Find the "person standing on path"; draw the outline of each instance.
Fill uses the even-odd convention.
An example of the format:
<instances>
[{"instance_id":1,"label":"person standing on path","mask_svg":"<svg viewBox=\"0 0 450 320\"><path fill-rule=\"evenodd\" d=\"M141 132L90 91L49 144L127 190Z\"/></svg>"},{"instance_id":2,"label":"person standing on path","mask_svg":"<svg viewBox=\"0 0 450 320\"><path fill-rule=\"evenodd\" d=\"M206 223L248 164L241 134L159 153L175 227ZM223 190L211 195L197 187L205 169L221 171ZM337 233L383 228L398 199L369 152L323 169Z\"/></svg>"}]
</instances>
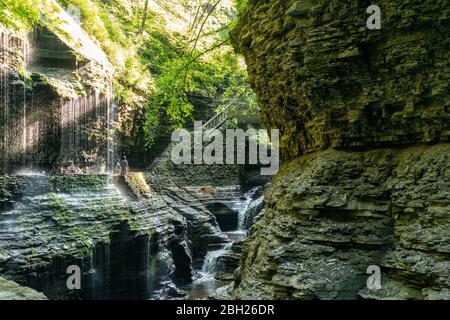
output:
<instances>
[{"instance_id":1,"label":"person standing on path","mask_svg":"<svg viewBox=\"0 0 450 320\"><path fill-rule=\"evenodd\" d=\"M129 164L126 156L124 155L121 161L120 160L121 175L125 175L128 174L129 170Z\"/></svg>"}]
</instances>

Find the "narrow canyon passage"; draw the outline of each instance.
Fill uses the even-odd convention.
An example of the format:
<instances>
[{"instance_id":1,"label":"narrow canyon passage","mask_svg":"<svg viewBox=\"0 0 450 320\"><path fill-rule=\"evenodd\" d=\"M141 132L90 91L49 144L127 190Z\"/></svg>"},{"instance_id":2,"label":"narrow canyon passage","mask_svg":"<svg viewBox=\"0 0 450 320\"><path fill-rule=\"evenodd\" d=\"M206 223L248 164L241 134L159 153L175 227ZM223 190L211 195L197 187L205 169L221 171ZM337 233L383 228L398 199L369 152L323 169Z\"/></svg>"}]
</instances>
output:
<instances>
[{"instance_id":1,"label":"narrow canyon passage","mask_svg":"<svg viewBox=\"0 0 450 320\"><path fill-rule=\"evenodd\" d=\"M203 188L210 190L205 193L194 191L199 186L188 181L176 184L191 198L192 204L175 197L167 203L165 185L168 177L181 175L174 167L169 175L161 165L151 172L133 173L124 177L112 176L118 157L113 129L118 107L110 78L110 65L100 57L80 62L67 40L45 28L38 27L26 37L2 28L1 49L1 168L3 174L0 178L1 196L0 242L2 246L0 268L2 274L22 285L36 289L51 299L140 299L209 298L220 284L232 282L232 274L239 264L240 246L253 219L262 208L262 192L257 192L267 180L253 182L253 189L243 194L251 177L241 177L244 166L232 166L229 180L209 187L209 173L191 168L190 176L203 175ZM68 77L74 74L78 77L88 69L100 70L99 79L81 94ZM69 265L81 268L83 285L80 291L67 290L65 282ZM168 151L163 151L156 163L170 162ZM195 213L188 216L179 213L180 209ZM21 75L14 68L26 69Z\"/></svg>"},{"instance_id":2,"label":"narrow canyon passage","mask_svg":"<svg viewBox=\"0 0 450 320\"><path fill-rule=\"evenodd\" d=\"M103 300L269 300L450 300L450 76L449 43L450 16L448 0L378 0L377 4L356 0L0 0L0 299Z\"/></svg>"}]
</instances>

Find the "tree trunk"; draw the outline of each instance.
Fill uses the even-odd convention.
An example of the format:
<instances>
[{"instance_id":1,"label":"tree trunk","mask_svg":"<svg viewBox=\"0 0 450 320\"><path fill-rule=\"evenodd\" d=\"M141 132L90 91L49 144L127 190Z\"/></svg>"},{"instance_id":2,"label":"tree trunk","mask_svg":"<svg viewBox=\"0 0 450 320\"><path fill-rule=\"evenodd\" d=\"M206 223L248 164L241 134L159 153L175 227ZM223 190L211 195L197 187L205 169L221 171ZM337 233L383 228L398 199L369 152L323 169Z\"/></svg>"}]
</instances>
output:
<instances>
[{"instance_id":1,"label":"tree trunk","mask_svg":"<svg viewBox=\"0 0 450 320\"><path fill-rule=\"evenodd\" d=\"M144 12L144 16L143 16L140 28L138 32L138 34L142 34L144 32L147 18L148 12L148 10L149 0L147 0L145 1Z\"/></svg>"}]
</instances>

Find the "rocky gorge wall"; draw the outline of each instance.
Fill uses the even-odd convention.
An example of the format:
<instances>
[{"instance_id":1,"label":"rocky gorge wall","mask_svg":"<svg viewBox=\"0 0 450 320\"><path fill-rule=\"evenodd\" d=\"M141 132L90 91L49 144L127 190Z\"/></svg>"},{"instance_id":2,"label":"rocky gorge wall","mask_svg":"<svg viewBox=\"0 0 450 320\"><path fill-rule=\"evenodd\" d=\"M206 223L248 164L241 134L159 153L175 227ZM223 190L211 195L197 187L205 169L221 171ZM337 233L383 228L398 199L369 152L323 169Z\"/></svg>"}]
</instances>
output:
<instances>
[{"instance_id":1,"label":"rocky gorge wall","mask_svg":"<svg viewBox=\"0 0 450 320\"><path fill-rule=\"evenodd\" d=\"M42 292L50 299L170 299L183 297L191 284L198 276L208 252L233 241L225 231L237 229L238 213L247 200L243 196L239 166L176 166L165 156L147 173L131 173L125 176L91 175L72 175L50 176L42 175L0 176L0 276ZM65 270L72 265L80 266L82 274L82 290L69 290L66 285L68 275ZM239 252L230 253L222 264L232 274L239 260ZM7 285L4 293L12 296L15 292Z\"/></svg>"},{"instance_id":2,"label":"rocky gorge wall","mask_svg":"<svg viewBox=\"0 0 450 320\"><path fill-rule=\"evenodd\" d=\"M416 147L403 150L391 149L386 150L380 149L367 152L349 152L329 150L298 158L285 164L265 196L266 208L253 227L241 261L240 279L234 293L238 298L320 299L393 298L449 298L450 264L448 243L450 239L449 216L449 167L450 144L431 147ZM382 271L382 290L370 291L366 290L367 268L372 265L380 266Z\"/></svg>"},{"instance_id":3,"label":"rocky gorge wall","mask_svg":"<svg viewBox=\"0 0 450 320\"><path fill-rule=\"evenodd\" d=\"M115 103L113 98L112 79L114 70L105 54L69 15L54 0L47 0L39 4L42 11L42 22L32 30L17 30L9 29L0 24L0 171L10 173L28 167L49 169L70 161L78 163L113 163L112 129Z\"/></svg>"},{"instance_id":4,"label":"rocky gorge wall","mask_svg":"<svg viewBox=\"0 0 450 320\"><path fill-rule=\"evenodd\" d=\"M105 161L113 165L115 141L111 131L114 118L114 102L111 81L115 71L99 46L55 0L39 1L40 20L33 30L11 30L0 25L0 170L7 173L0 176L0 276L42 292L50 299L164 299L181 297L186 293L178 289L193 282L195 269L201 269L204 258L210 248L231 241L223 231L237 228L238 209L245 200L242 196L240 170L239 166L219 167L172 167L170 157L163 157L163 163L157 161L152 171L145 174L132 173L122 178L98 174L98 170L79 171L88 162L95 167ZM82 274L82 290L69 290L66 285L67 269L70 264L80 266ZM146 166L147 161L135 156L136 161L130 160L131 167ZM76 162L66 170L58 170L58 175L48 175L49 168L62 169L71 161ZM208 119L211 115L198 113L198 117ZM167 143L161 139L157 141L164 149ZM5 286L8 295L11 287L8 281ZM213 101L202 101L210 108ZM256 178L246 178L250 183Z\"/></svg>"},{"instance_id":5,"label":"rocky gorge wall","mask_svg":"<svg viewBox=\"0 0 450 320\"><path fill-rule=\"evenodd\" d=\"M0 176L0 274L4 277L43 292L51 299L140 299L173 297L178 295L176 284L191 280L192 260L187 246L186 225L184 218L168 206L163 199L150 189L141 175L132 173L125 181L117 179L114 185L111 177L91 175L63 176ZM82 272L82 290L69 290L66 285L67 275L66 270L69 265L78 265Z\"/></svg>"},{"instance_id":6,"label":"rocky gorge wall","mask_svg":"<svg viewBox=\"0 0 450 320\"><path fill-rule=\"evenodd\" d=\"M448 245L450 234L450 119L448 39L450 25L447 1L378 1L382 14L382 30L369 30L366 26L368 1L294 1L284 0L250 1L232 35L235 46L245 56L252 86L258 96L263 123L268 128L279 128L282 134L281 149L284 163L265 196L266 207L256 222L244 247L239 274L231 294L236 298L315 299L401 298L410 299L450 299L450 252ZM382 290L367 290L367 268L372 265L380 266L382 275Z\"/></svg>"},{"instance_id":7,"label":"rocky gorge wall","mask_svg":"<svg viewBox=\"0 0 450 320\"><path fill-rule=\"evenodd\" d=\"M248 7L234 33L235 44L246 58L251 82L262 108L261 113L262 122L269 128L279 128L282 134L282 150L285 158L290 158L330 147L343 148L373 148L379 146L404 146L418 143L442 142L449 141L449 98L448 94L449 66L448 54L449 45L447 36L449 21L447 1L378 1L382 14L382 30L369 30L366 26L368 1L346 1L342 0L324 1L249 1Z\"/></svg>"},{"instance_id":8,"label":"rocky gorge wall","mask_svg":"<svg viewBox=\"0 0 450 320\"><path fill-rule=\"evenodd\" d=\"M238 221L238 209L242 201L242 170L242 166L236 165L229 165L225 166L219 165L175 165L170 158L173 145L171 145L153 164L146 176L147 180L169 205L186 218L188 225L188 230L191 251L193 256L195 266L200 269L209 246L220 245L230 240L224 232L236 228Z\"/></svg>"}]
</instances>

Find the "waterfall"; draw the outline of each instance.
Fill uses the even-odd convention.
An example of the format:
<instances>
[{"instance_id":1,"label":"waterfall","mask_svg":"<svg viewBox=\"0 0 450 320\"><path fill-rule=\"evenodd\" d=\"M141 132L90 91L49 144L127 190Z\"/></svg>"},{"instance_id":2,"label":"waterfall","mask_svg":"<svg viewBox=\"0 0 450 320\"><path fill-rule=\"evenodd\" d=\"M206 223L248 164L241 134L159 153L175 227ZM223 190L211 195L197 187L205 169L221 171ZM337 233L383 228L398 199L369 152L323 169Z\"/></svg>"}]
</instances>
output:
<instances>
[{"instance_id":1,"label":"waterfall","mask_svg":"<svg viewBox=\"0 0 450 320\"><path fill-rule=\"evenodd\" d=\"M151 263L151 239L148 235L144 237L143 252L142 257L143 255L143 268L145 275L144 283L145 287L145 298L150 299L152 295L153 290Z\"/></svg>"},{"instance_id":2,"label":"waterfall","mask_svg":"<svg viewBox=\"0 0 450 320\"><path fill-rule=\"evenodd\" d=\"M109 92L107 96L108 101L107 102L108 105L107 122L107 171L113 173L115 164L117 161L117 157L116 146L115 142L116 140L114 123L116 119L117 100L113 98L114 94L112 84L109 88Z\"/></svg>"},{"instance_id":3,"label":"waterfall","mask_svg":"<svg viewBox=\"0 0 450 320\"><path fill-rule=\"evenodd\" d=\"M60 113L61 121L61 148L60 152L63 162L73 161L78 164L87 163L95 163L104 167L96 172L102 173L112 167L114 159L114 146L112 133L113 129L114 113L114 109L115 105L112 98L112 86L110 85L104 94L95 89L89 90L87 94L69 100L62 104Z\"/></svg>"},{"instance_id":4,"label":"waterfall","mask_svg":"<svg viewBox=\"0 0 450 320\"><path fill-rule=\"evenodd\" d=\"M0 28L0 171L13 171L27 167L51 167L72 161L83 166L96 166L92 171L102 173L113 167L115 159L114 134L115 107L116 103L113 98L113 88L111 83L104 84L104 89L86 88L85 93L70 97L62 97L52 85L41 77L43 75L57 82L65 83L65 79L77 73L77 69L71 70L65 65L39 65L39 59L33 56L38 42L35 34L28 38L15 35L11 32ZM40 70L28 79L27 70Z\"/></svg>"},{"instance_id":5,"label":"waterfall","mask_svg":"<svg viewBox=\"0 0 450 320\"><path fill-rule=\"evenodd\" d=\"M219 271L221 267L220 262L221 258L231 252L234 243L243 240L247 234L246 230L249 229L256 215L262 210L263 204L263 195L254 200L256 194L261 189L261 185L250 190L243 195L243 202L239 205L238 220L238 226L237 230L226 232L230 239L230 242L222 245L220 249L214 250L209 250L206 255L202 267L201 274L207 279L214 278L215 274Z\"/></svg>"},{"instance_id":6,"label":"waterfall","mask_svg":"<svg viewBox=\"0 0 450 320\"><path fill-rule=\"evenodd\" d=\"M96 299L97 297L97 287L98 277L96 268L94 262L94 254L92 254L89 258L89 265L88 276L90 284L92 299Z\"/></svg>"},{"instance_id":7,"label":"waterfall","mask_svg":"<svg viewBox=\"0 0 450 320\"><path fill-rule=\"evenodd\" d=\"M27 109L26 88L26 77L25 72L22 76L23 85L22 94L23 101L22 104L23 111L22 116L22 125L21 123L22 131L22 153L26 155L28 143L27 124ZM26 41L22 41L22 53L24 61L25 68L28 64L28 45L24 42Z\"/></svg>"},{"instance_id":8,"label":"waterfall","mask_svg":"<svg viewBox=\"0 0 450 320\"><path fill-rule=\"evenodd\" d=\"M30 250L45 270L40 271L27 280L28 285L40 291L46 291L53 298L63 292L65 287L60 288L61 284L57 279L66 277L67 266L76 265L80 267L83 275L81 292L75 293L84 299L99 299L120 298L149 299L163 277L163 272L169 272L170 268L162 271L156 263L154 258L162 246L148 234L138 234L130 228L127 221L118 219L123 219L121 212L126 211L125 205L129 205L110 181L111 177L99 176L103 182L92 186L90 176L70 177L55 177L43 175L14 176L21 189L20 199L13 202L12 206L0 212L0 248L5 248L14 254L13 262L21 265L12 273L19 272L16 276L21 277L23 272L27 275L30 269L22 264L20 257L29 256ZM35 232L35 226L40 226L39 233ZM111 215L110 219L102 214Z\"/></svg>"},{"instance_id":9,"label":"waterfall","mask_svg":"<svg viewBox=\"0 0 450 320\"><path fill-rule=\"evenodd\" d=\"M246 230L250 229L251 225L252 225L255 218L261 211L263 209L264 203L264 196L262 195L256 199L251 201L251 202L245 211L244 214L243 224L240 227L245 230Z\"/></svg>"},{"instance_id":10,"label":"waterfall","mask_svg":"<svg viewBox=\"0 0 450 320\"><path fill-rule=\"evenodd\" d=\"M252 188L241 197L237 197L233 203L233 209L238 211L238 223L235 230L224 232L228 237L228 242L224 244L215 244L214 248L210 248L205 255L201 269L197 271L198 278L195 279L190 286L185 288L188 292L189 299L205 299L209 297L210 293L215 292L217 288L221 286L226 282L234 278L233 271L238 267L240 258L240 251L242 247L242 241L246 238L248 230L257 214L261 211L264 204L263 196L259 196L259 192L263 186Z\"/></svg>"},{"instance_id":11,"label":"waterfall","mask_svg":"<svg viewBox=\"0 0 450 320\"><path fill-rule=\"evenodd\" d=\"M245 200L241 206L238 215L238 230L248 230L254 217L259 213L258 210L260 211L263 201L263 195L255 200L254 199L255 194L262 187L255 187L250 190L243 195Z\"/></svg>"},{"instance_id":12,"label":"waterfall","mask_svg":"<svg viewBox=\"0 0 450 320\"><path fill-rule=\"evenodd\" d=\"M101 299L105 299L109 298L110 294L110 285L109 287L110 279L110 245L107 243L98 243L95 247L89 260L88 280L91 285L87 288L87 297L94 300Z\"/></svg>"},{"instance_id":13,"label":"waterfall","mask_svg":"<svg viewBox=\"0 0 450 320\"><path fill-rule=\"evenodd\" d=\"M228 243L222 246L222 248L218 250L210 251L206 254L202 268L202 273L207 277L213 277L220 266L219 265L220 261L219 259L231 250L233 243Z\"/></svg>"},{"instance_id":14,"label":"waterfall","mask_svg":"<svg viewBox=\"0 0 450 320\"><path fill-rule=\"evenodd\" d=\"M138 250L141 251L139 256L140 264L139 269L140 277L139 281L142 287L142 296L146 299L150 299L153 291L151 269L151 240L148 235L144 235L138 240L139 242Z\"/></svg>"},{"instance_id":15,"label":"waterfall","mask_svg":"<svg viewBox=\"0 0 450 320\"><path fill-rule=\"evenodd\" d=\"M25 69L28 55L27 42L5 30L0 30L0 119L1 123L0 132L0 155L3 168L5 168L9 162L24 162L29 140L27 133L26 83L25 75L21 75L15 70Z\"/></svg>"}]
</instances>

